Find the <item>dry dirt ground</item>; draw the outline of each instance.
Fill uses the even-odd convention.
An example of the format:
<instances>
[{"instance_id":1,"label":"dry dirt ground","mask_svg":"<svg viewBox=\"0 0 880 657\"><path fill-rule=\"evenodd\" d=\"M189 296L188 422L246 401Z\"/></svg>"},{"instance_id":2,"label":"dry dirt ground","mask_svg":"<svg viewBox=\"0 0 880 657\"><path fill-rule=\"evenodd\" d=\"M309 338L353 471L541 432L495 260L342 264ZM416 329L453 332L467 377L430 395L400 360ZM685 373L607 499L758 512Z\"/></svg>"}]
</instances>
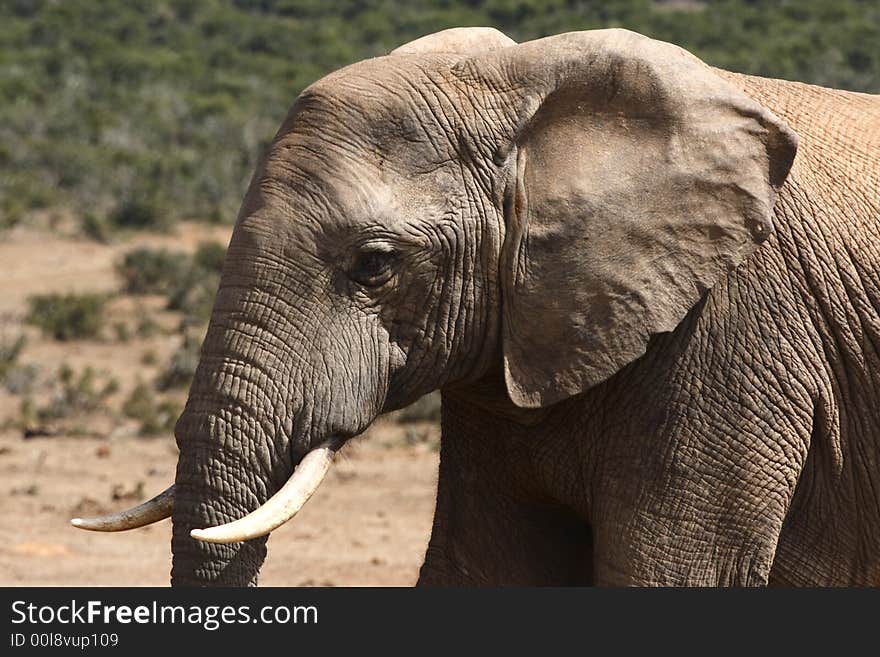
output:
<instances>
[{"instance_id":1,"label":"dry dirt ground","mask_svg":"<svg viewBox=\"0 0 880 657\"><path fill-rule=\"evenodd\" d=\"M118 413L95 412L76 420L89 430L26 438L17 422L21 398L4 390L0 392L0 518L0 586L167 585L170 566L170 520L129 532L109 534L80 531L68 525L69 518L128 507L162 490L173 478L177 452L171 435L144 438ZM412 585L415 581L430 531L437 477L436 426L426 424L402 426L390 418L380 418L368 432L344 449L327 480L297 518L272 534L261 580L262 585ZM0 240L3 276L0 280L0 331L28 336L18 362L35 365L47 377L65 362L75 370L88 366L117 380L120 388L107 403L118 405L139 379L151 380L180 340L174 329L176 318L164 310L162 298L116 297L107 309L112 318L123 318L147 308L167 330L154 337L60 343L46 338L22 323L28 296L35 293L113 291L120 287L113 267L123 253L140 245L191 250L202 240L228 241L228 229L184 223L174 235L132 237L107 245L85 240L55 237L45 232L9 231ZM159 362L146 364L145 352L157 352Z\"/></svg>"}]
</instances>

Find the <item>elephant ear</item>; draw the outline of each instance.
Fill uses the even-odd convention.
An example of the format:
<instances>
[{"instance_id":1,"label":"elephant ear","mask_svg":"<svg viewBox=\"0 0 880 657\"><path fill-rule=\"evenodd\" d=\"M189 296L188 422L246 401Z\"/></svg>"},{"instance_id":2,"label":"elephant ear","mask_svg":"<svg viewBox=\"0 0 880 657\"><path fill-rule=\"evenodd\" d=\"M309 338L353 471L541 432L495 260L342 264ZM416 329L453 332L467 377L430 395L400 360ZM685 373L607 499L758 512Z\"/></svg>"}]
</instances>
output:
<instances>
[{"instance_id":1,"label":"elephant ear","mask_svg":"<svg viewBox=\"0 0 880 657\"><path fill-rule=\"evenodd\" d=\"M488 27L464 27L448 29L424 36L401 46L392 51L390 55L439 53L472 54L500 49L517 43L498 30Z\"/></svg>"},{"instance_id":2,"label":"elephant ear","mask_svg":"<svg viewBox=\"0 0 880 657\"><path fill-rule=\"evenodd\" d=\"M503 359L508 395L521 407L543 407L591 388L643 354L652 335L673 330L703 294L746 258L769 236L776 190L784 183L796 152L797 136L779 119L682 49L623 30L602 30L561 35L527 43L459 63L457 73L470 88L482 85L495 106L507 107L495 157L496 164L512 167L505 210L506 232L501 257Z\"/></svg>"}]
</instances>

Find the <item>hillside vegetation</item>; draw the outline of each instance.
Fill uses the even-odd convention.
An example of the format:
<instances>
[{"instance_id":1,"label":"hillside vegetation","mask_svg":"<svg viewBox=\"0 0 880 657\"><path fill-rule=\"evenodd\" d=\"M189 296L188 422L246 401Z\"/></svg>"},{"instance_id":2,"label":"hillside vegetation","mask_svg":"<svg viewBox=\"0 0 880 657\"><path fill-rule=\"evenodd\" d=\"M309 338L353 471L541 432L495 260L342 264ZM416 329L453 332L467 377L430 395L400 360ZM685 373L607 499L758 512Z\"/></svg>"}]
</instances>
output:
<instances>
[{"instance_id":1,"label":"hillside vegetation","mask_svg":"<svg viewBox=\"0 0 880 657\"><path fill-rule=\"evenodd\" d=\"M104 240L117 228L165 230L184 217L221 222L232 221L253 165L299 91L328 71L365 57L382 54L402 43L435 30L458 25L494 25L519 41L569 30L622 26L682 45L713 65L754 74L794 79L855 90L880 92L880 4L874 0L668 0L664 2L644 0L472 0L467 2L379 0L130 0L124 3L90 0L5 0L0 11L0 228L60 213L74 217L85 233Z\"/></svg>"}]
</instances>

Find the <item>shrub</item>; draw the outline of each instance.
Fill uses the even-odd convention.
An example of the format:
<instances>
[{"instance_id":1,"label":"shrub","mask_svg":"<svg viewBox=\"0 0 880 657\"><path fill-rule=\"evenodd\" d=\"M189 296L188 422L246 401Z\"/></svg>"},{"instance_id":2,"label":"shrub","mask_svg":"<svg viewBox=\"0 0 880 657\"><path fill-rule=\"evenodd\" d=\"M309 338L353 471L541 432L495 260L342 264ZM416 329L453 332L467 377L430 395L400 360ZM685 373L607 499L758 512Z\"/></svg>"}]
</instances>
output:
<instances>
[{"instance_id":1,"label":"shrub","mask_svg":"<svg viewBox=\"0 0 880 657\"><path fill-rule=\"evenodd\" d=\"M179 416L182 410L180 406L171 400L161 400L155 408L155 412L141 421L140 433L143 435L155 435L161 433L168 433L172 432Z\"/></svg>"},{"instance_id":2,"label":"shrub","mask_svg":"<svg viewBox=\"0 0 880 657\"><path fill-rule=\"evenodd\" d=\"M113 11L102 11L93 0L9 0L0 3L0 40L4 73L0 77L0 150L0 225L29 220L29 208L40 204L71 208L82 214L117 199L125 199L111 215L120 225L148 228L185 217L233 217L256 160L295 96L307 85L334 68L381 53L424 34L455 25L494 25L519 42L568 30L621 26L683 46L711 64L742 72L875 92L880 91L880 22L874 0L678 0L609 0L605 2L526 0L469 0L465 2L268 0L131 2L114 4Z\"/></svg>"},{"instance_id":3,"label":"shrub","mask_svg":"<svg viewBox=\"0 0 880 657\"><path fill-rule=\"evenodd\" d=\"M63 364L59 369L57 381L54 385L55 389L47 405L35 409L35 415L40 421L58 420L82 413L95 411L102 406L107 397L115 393L118 389L118 382L112 378L107 379L103 386L98 386L96 374L91 367L87 367L78 374L67 364Z\"/></svg>"},{"instance_id":4,"label":"shrub","mask_svg":"<svg viewBox=\"0 0 880 657\"><path fill-rule=\"evenodd\" d=\"M171 225L171 218L167 210L160 204L156 198L139 195L134 195L120 202L110 214L109 220L112 225L119 228L146 229L161 231L167 230Z\"/></svg>"},{"instance_id":5,"label":"shrub","mask_svg":"<svg viewBox=\"0 0 880 657\"><path fill-rule=\"evenodd\" d=\"M26 343L26 339L24 335L20 335L10 341L4 340L0 342L0 381L4 380L9 372L13 369L20 354Z\"/></svg>"},{"instance_id":6,"label":"shrub","mask_svg":"<svg viewBox=\"0 0 880 657\"><path fill-rule=\"evenodd\" d=\"M128 342L131 338L131 333L128 325L124 322L120 321L113 324L113 328L115 335L116 339L120 342Z\"/></svg>"},{"instance_id":7,"label":"shrub","mask_svg":"<svg viewBox=\"0 0 880 657\"><path fill-rule=\"evenodd\" d=\"M107 296L98 294L54 294L36 295L29 298L29 310L26 317L27 322L40 328L44 334L60 341L76 339L91 339L100 337L104 319L103 314Z\"/></svg>"},{"instance_id":8,"label":"shrub","mask_svg":"<svg viewBox=\"0 0 880 657\"><path fill-rule=\"evenodd\" d=\"M209 320L219 284L219 278L217 274L194 266L169 294L168 301L168 309L184 312L184 328L201 325Z\"/></svg>"},{"instance_id":9,"label":"shrub","mask_svg":"<svg viewBox=\"0 0 880 657\"><path fill-rule=\"evenodd\" d=\"M124 403L122 410L125 415L140 422L139 432L143 435L153 435L172 431L175 423L181 411L180 406L169 400L159 399L149 385L139 381Z\"/></svg>"},{"instance_id":10,"label":"shrub","mask_svg":"<svg viewBox=\"0 0 880 657\"><path fill-rule=\"evenodd\" d=\"M189 258L186 254L160 249L139 248L126 253L122 261L117 267L117 271L124 281L124 290L131 294L167 294L178 285L180 280L186 276L190 268Z\"/></svg>"},{"instance_id":11,"label":"shrub","mask_svg":"<svg viewBox=\"0 0 880 657\"><path fill-rule=\"evenodd\" d=\"M136 333L139 338L149 338L155 336L161 329L160 325L155 320L147 311L142 308L138 309L139 315L137 320Z\"/></svg>"},{"instance_id":12,"label":"shrub","mask_svg":"<svg viewBox=\"0 0 880 657\"><path fill-rule=\"evenodd\" d=\"M397 415L398 421L402 423L427 422L439 422L441 411L441 397L439 392L436 391L424 396L412 404L400 410Z\"/></svg>"},{"instance_id":13,"label":"shrub","mask_svg":"<svg viewBox=\"0 0 880 657\"><path fill-rule=\"evenodd\" d=\"M133 294L145 294L154 293L167 295L168 309L184 312L184 326L202 325L209 319L219 283L219 274L225 255L225 247L215 242L205 242L200 245L193 256L161 249L137 249L127 253L117 269L124 282L124 290Z\"/></svg>"},{"instance_id":14,"label":"shrub","mask_svg":"<svg viewBox=\"0 0 880 657\"><path fill-rule=\"evenodd\" d=\"M227 248L222 244L218 242L202 242L198 247L193 258L195 266L199 267L207 271L219 274L221 272Z\"/></svg>"},{"instance_id":15,"label":"shrub","mask_svg":"<svg viewBox=\"0 0 880 657\"><path fill-rule=\"evenodd\" d=\"M105 244L109 243L112 238L112 227L107 220L91 212L86 212L83 216L81 222L81 229L84 235L98 242Z\"/></svg>"},{"instance_id":16,"label":"shrub","mask_svg":"<svg viewBox=\"0 0 880 657\"><path fill-rule=\"evenodd\" d=\"M16 395L27 395L31 393L37 380L39 373L39 367L33 363L26 363L28 364L17 365L8 369L3 377L0 377L5 388L10 393Z\"/></svg>"},{"instance_id":17,"label":"shrub","mask_svg":"<svg viewBox=\"0 0 880 657\"><path fill-rule=\"evenodd\" d=\"M189 387L195 372L200 358L200 341L190 333L185 333L183 341L179 348L172 355L167 367L158 380L157 385L162 390Z\"/></svg>"},{"instance_id":18,"label":"shrub","mask_svg":"<svg viewBox=\"0 0 880 657\"><path fill-rule=\"evenodd\" d=\"M20 354L26 343L25 335L20 335L11 340L6 339L0 340L0 382L6 390L12 394L29 394L38 376L38 367L33 364L17 364Z\"/></svg>"},{"instance_id":19,"label":"shrub","mask_svg":"<svg viewBox=\"0 0 880 657\"><path fill-rule=\"evenodd\" d=\"M156 402L154 393L151 387L139 380L123 404L122 411L125 416L135 419L141 419L151 413Z\"/></svg>"}]
</instances>

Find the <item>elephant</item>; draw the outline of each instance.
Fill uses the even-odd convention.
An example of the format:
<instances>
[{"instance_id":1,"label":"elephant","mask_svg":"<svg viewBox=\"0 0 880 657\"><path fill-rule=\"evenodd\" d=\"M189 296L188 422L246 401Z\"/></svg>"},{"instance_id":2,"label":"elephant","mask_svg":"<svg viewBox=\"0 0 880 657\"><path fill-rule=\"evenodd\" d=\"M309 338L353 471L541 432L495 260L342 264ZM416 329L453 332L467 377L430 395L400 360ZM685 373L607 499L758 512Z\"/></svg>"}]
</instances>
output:
<instances>
[{"instance_id":1,"label":"elephant","mask_svg":"<svg viewBox=\"0 0 880 657\"><path fill-rule=\"evenodd\" d=\"M72 521L85 529L120 530L172 516L172 586L256 586L269 532L294 516L319 484L338 450L377 418L439 388L442 398L439 479L433 527L417 584L431 586L880 586L880 97L715 69L677 46L619 28L574 32L518 43L491 28L454 28L331 73L300 93L253 175L233 231L197 371L175 433L180 452L174 485L157 498L123 514Z\"/></svg>"}]
</instances>

